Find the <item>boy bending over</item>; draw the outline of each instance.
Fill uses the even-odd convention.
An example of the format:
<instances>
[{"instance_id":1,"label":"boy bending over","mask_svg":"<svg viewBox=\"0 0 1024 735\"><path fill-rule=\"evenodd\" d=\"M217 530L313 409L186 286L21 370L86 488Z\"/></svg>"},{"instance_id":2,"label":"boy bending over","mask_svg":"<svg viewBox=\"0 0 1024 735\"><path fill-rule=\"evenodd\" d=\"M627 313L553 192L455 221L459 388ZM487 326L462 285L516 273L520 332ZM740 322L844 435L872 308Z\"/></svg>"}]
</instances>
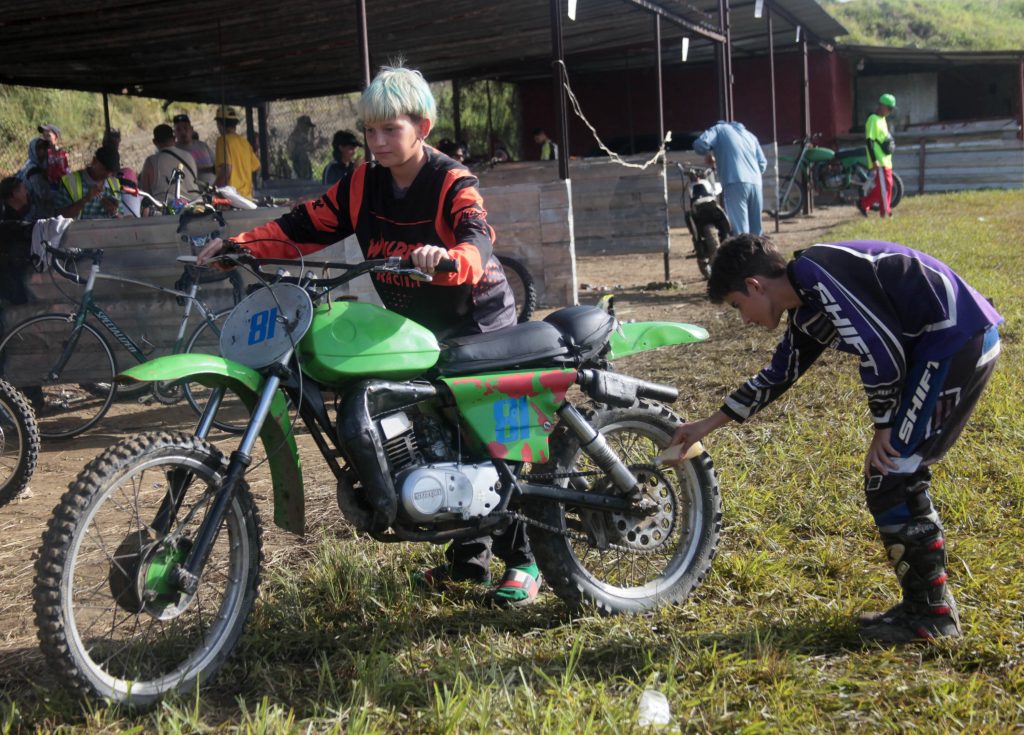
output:
<instances>
[{"instance_id":1,"label":"boy bending over","mask_svg":"<svg viewBox=\"0 0 1024 735\"><path fill-rule=\"evenodd\" d=\"M786 330L769 365L727 397L722 407L709 417L679 427L672 442L687 447L730 421L744 422L787 390L828 347L856 355L875 430L864 461L866 500L902 589L902 601L886 613L861 615L861 637L888 644L961 636L956 604L948 587L943 527L928 492L932 465L941 459L960 434L991 375L1000 349L997 325L1003 320L990 303L943 263L919 251L890 242L862 241L817 244L797 253L788 264L768 238L742 234L725 242L714 260L707 291L711 302L728 304L739 311L745 323L773 329L786 314Z\"/></svg>"}]
</instances>

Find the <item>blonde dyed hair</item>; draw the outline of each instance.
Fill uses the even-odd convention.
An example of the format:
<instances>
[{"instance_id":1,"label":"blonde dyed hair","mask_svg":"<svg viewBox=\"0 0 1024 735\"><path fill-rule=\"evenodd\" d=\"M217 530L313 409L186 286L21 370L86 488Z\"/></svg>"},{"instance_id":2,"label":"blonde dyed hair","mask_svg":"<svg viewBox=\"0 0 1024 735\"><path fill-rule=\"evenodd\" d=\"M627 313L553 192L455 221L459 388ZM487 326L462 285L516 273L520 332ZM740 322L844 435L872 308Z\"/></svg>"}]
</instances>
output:
<instances>
[{"instance_id":1,"label":"blonde dyed hair","mask_svg":"<svg viewBox=\"0 0 1024 735\"><path fill-rule=\"evenodd\" d=\"M418 70L408 69L400 64L382 67L371 83L364 91L358 103L359 121L361 127L368 123L378 123L405 115L416 121L426 118L432 120L436 120L436 102L427 82Z\"/></svg>"}]
</instances>

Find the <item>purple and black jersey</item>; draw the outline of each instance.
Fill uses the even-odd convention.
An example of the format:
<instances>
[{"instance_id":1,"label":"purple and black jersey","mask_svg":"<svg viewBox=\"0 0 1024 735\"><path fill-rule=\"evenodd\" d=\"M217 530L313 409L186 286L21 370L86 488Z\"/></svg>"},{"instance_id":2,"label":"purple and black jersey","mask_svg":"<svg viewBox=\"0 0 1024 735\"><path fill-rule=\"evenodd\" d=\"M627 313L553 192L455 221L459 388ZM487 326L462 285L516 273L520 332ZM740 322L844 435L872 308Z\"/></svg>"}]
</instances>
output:
<instances>
[{"instance_id":1,"label":"purple and black jersey","mask_svg":"<svg viewBox=\"0 0 1024 735\"><path fill-rule=\"evenodd\" d=\"M992 305L945 264L926 254L898 244L879 241L855 241L815 245L799 253L788 266L788 277L804 303L790 312L786 331L769 365L729 396L721 409L735 421L745 421L787 390L827 347L859 356L861 378L867 394L872 418L878 428L891 427L910 365L950 357L981 331L1003 321Z\"/></svg>"}]
</instances>

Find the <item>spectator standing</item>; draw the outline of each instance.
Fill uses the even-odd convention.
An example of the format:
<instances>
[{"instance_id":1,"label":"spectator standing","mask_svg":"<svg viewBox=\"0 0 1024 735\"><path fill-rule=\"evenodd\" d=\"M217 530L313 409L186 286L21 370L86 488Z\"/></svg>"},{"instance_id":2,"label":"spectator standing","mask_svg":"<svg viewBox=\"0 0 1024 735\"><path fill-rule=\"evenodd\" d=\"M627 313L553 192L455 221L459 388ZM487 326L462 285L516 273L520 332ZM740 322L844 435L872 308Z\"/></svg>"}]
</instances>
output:
<instances>
[{"instance_id":1,"label":"spectator standing","mask_svg":"<svg viewBox=\"0 0 1024 735\"><path fill-rule=\"evenodd\" d=\"M37 131L49 142L47 169L47 178L52 187L56 190L62 177L70 172L70 166L66 150L60 147L61 130L51 123L38 126Z\"/></svg>"},{"instance_id":2,"label":"spectator standing","mask_svg":"<svg viewBox=\"0 0 1024 735\"><path fill-rule=\"evenodd\" d=\"M315 146L314 133L315 125L308 115L302 115L297 118L296 123L287 140L287 148L292 164L295 178L299 179L308 180L313 178L310 156Z\"/></svg>"},{"instance_id":3,"label":"spectator standing","mask_svg":"<svg viewBox=\"0 0 1024 735\"><path fill-rule=\"evenodd\" d=\"M325 167L322 177L322 184L332 185L350 176L355 167L355 155L359 145L358 137L350 131L346 130L339 130L334 135L332 141L332 161Z\"/></svg>"},{"instance_id":4,"label":"spectator standing","mask_svg":"<svg viewBox=\"0 0 1024 735\"><path fill-rule=\"evenodd\" d=\"M30 220L52 217L54 213L53 205L54 197L54 192L48 178L48 157L50 145L47 139L43 137L33 138L29 145L28 160L19 172L17 178L25 183L30 197Z\"/></svg>"},{"instance_id":5,"label":"spectator standing","mask_svg":"<svg viewBox=\"0 0 1024 735\"><path fill-rule=\"evenodd\" d=\"M540 147L540 151L539 160L545 161L552 160L558 160L558 145L551 139L543 128L536 128L533 132L533 139Z\"/></svg>"},{"instance_id":6,"label":"spectator standing","mask_svg":"<svg viewBox=\"0 0 1024 735\"><path fill-rule=\"evenodd\" d=\"M175 114L172 120L176 147L188 151L195 160L197 179L210 184L215 183L216 175L214 161L214 155L207 144L194 136L194 130L188 115L184 113Z\"/></svg>"},{"instance_id":7,"label":"spectator standing","mask_svg":"<svg viewBox=\"0 0 1024 735\"><path fill-rule=\"evenodd\" d=\"M894 95L886 93L881 95L874 113L868 117L865 127L865 143L869 163L876 177L875 186L858 203L858 208L863 216L867 217L869 209L877 203L882 217L891 216L891 203L893 180L893 159L892 154L895 146L893 137L888 128L887 118L895 108L896 103Z\"/></svg>"},{"instance_id":8,"label":"spectator standing","mask_svg":"<svg viewBox=\"0 0 1024 735\"><path fill-rule=\"evenodd\" d=\"M26 284L31 268L27 261L31 238L31 225L26 223L31 220L31 193L23 181L17 177L11 176L0 181L0 339L3 335L3 308L4 304L17 305L28 303L31 297Z\"/></svg>"},{"instance_id":9,"label":"spectator standing","mask_svg":"<svg viewBox=\"0 0 1024 735\"><path fill-rule=\"evenodd\" d=\"M220 105L215 118L220 136L216 143L215 159L216 177L215 182L217 186L232 185L241 195L252 198L253 194L253 174L260 169L260 162L248 141L236 132L239 121L238 113L232 107Z\"/></svg>"},{"instance_id":10,"label":"spectator standing","mask_svg":"<svg viewBox=\"0 0 1024 735\"><path fill-rule=\"evenodd\" d=\"M121 186L116 174L121 169L119 155L112 149L101 147L95 153L89 165L83 169L66 174L60 180L54 203L57 213L68 218L89 219L114 218L122 215L121 204Z\"/></svg>"},{"instance_id":11,"label":"spectator standing","mask_svg":"<svg viewBox=\"0 0 1024 735\"><path fill-rule=\"evenodd\" d=\"M692 146L697 153L704 154L708 163L716 168L718 179L722 183L724 205L734 234L747 233L762 235L761 212L763 207L762 176L767 166L767 161L757 138L738 122L720 121L699 136Z\"/></svg>"},{"instance_id":12,"label":"spectator standing","mask_svg":"<svg viewBox=\"0 0 1024 735\"><path fill-rule=\"evenodd\" d=\"M180 194L185 196L196 191L196 163L190 152L175 145L175 131L167 124L156 125L153 131L153 142L158 151L145 160L139 179L139 187L161 202L168 203L168 197L173 195L174 189L170 182L171 176L176 169L181 167L183 175L180 185Z\"/></svg>"}]
</instances>

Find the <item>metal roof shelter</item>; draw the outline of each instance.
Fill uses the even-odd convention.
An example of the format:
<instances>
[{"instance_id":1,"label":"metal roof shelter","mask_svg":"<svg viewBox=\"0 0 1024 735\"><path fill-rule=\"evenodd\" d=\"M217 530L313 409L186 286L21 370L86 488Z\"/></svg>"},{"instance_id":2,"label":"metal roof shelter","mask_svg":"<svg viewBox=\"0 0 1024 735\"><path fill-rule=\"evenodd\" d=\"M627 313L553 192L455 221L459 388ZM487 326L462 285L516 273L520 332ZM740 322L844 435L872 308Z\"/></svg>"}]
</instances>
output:
<instances>
[{"instance_id":1,"label":"metal roof shelter","mask_svg":"<svg viewBox=\"0 0 1024 735\"><path fill-rule=\"evenodd\" d=\"M285 3L275 0L252 0L243 4L214 0L182 0L170 4L160 0L39 0L29 4L6 3L0 18L0 82L187 101L249 105L265 100L308 97L357 91L364 86L365 72L360 51L360 15L364 8L371 69L401 55L432 80L483 77L512 81L551 74L553 6L560 7L564 52L577 68L600 69L621 64L619 50L654 48L653 16L661 19L664 63L680 63L680 38L691 37L690 61L711 59L721 27L718 13L725 6L733 54L765 53L768 43L764 20L754 17L761 0L576 0L576 21L566 20L567 0L326 0ZM766 0L774 18L776 39L792 41L798 24L810 37L827 43L846 31L813 0Z\"/></svg>"}]
</instances>

